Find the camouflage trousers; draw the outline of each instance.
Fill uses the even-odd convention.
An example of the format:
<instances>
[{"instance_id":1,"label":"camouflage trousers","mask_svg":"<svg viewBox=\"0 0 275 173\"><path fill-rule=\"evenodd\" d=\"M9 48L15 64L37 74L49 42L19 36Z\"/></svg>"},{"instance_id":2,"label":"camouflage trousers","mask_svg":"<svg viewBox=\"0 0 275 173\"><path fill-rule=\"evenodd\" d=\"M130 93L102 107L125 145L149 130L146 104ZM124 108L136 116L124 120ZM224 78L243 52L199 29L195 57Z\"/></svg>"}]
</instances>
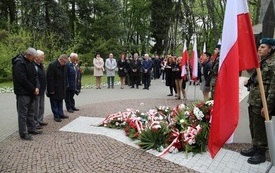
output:
<instances>
[{"instance_id":1,"label":"camouflage trousers","mask_svg":"<svg viewBox=\"0 0 275 173\"><path fill-rule=\"evenodd\" d=\"M261 107L249 105L248 109L249 117L249 126L252 139L252 143L254 147L255 146L266 148L268 144L267 139L265 124L265 119L262 115L261 117Z\"/></svg>"}]
</instances>

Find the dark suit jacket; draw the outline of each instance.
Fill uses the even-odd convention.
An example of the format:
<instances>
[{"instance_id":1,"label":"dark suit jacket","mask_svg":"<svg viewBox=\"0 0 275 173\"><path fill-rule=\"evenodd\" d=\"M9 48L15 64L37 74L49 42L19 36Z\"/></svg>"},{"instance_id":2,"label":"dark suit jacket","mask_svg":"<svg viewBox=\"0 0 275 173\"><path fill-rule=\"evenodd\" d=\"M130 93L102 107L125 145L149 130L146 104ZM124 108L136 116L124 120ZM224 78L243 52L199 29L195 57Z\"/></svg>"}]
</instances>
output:
<instances>
[{"instance_id":1,"label":"dark suit jacket","mask_svg":"<svg viewBox=\"0 0 275 173\"><path fill-rule=\"evenodd\" d=\"M141 66L141 62L138 58L137 60L132 60L130 64L130 68L132 76L139 76L140 74ZM134 73L133 70L136 70Z\"/></svg>"},{"instance_id":2,"label":"dark suit jacket","mask_svg":"<svg viewBox=\"0 0 275 173\"><path fill-rule=\"evenodd\" d=\"M61 66L58 60L55 60L49 64L47 71L47 96L53 99L60 100L65 99L66 96L67 82L68 67L66 66ZM54 94L51 94L52 93Z\"/></svg>"}]
</instances>

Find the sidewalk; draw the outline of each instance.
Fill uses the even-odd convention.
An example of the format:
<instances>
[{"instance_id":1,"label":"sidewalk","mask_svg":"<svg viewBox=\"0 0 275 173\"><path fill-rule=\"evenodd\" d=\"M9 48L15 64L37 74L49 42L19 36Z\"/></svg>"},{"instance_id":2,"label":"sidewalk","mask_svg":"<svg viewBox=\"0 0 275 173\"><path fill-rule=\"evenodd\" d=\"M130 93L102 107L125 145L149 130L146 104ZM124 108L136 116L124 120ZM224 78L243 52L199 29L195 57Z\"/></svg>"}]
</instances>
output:
<instances>
[{"instance_id":1,"label":"sidewalk","mask_svg":"<svg viewBox=\"0 0 275 173\"><path fill-rule=\"evenodd\" d=\"M213 161L207 153L186 159L184 154L182 155L178 154L174 155L170 154L166 155L164 159L156 157L152 154L145 152L131 144L119 140L125 136L123 135L114 136L115 131L107 131L111 129L90 130L90 124L96 123L95 117L100 118L106 117L109 113L113 113L119 111L123 111L128 107L147 110L156 106L164 105L173 106L182 102L172 97L168 97L169 89L159 80L153 80L152 85L149 91L140 89L131 89L128 87L122 90L117 86L113 89L109 89L103 88L99 90L93 88L83 90L79 96L75 96L76 104L80 111L72 114L65 113L71 117L59 123L54 122L51 112L48 98L46 98L45 120L50 124L43 129L43 135L34 136L34 141L21 141L18 134L17 115L15 101L15 95L11 93L1 94L0 99L1 104L0 114L1 118L0 125L0 172L198 172L213 172L206 165L218 168L216 172L222 171L225 172L263 172L268 165L268 162L256 166L246 165L246 159L241 156L236 152L226 150L221 152L218 158ZM246 98L241 103L240 118L239 125L235 133L234 142L241 143L250 143L250 136L248 128L248 120ZM188 100L202 99L202 94L198 86L187 85L187 96ZM72 127L82 131L72 130ZM275 171L273 167L270 172Z\"/></svg>"}]
</instances>

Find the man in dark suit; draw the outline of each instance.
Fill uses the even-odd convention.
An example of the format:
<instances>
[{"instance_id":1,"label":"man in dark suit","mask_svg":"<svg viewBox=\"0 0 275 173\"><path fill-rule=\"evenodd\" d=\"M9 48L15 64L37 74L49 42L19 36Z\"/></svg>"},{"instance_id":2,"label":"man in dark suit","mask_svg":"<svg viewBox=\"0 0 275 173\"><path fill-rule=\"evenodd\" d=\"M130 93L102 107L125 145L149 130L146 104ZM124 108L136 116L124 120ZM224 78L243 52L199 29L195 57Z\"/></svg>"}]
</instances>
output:
<instances>
[{"instance_id":1,"label":"man in dark suit","mask_svg":"<svg viewBox=\"0 0 275 173\"><path fill-rule=\"evenodd\" d=\"M39 95L39 82L33 61L37 55L37 51L33 48L28 48L24 55L19 55L12 59L13 69L12 67L13 77L14 92L16 95L18 116L19 132L21 139L27 140L31 140L34 138L29 134L40 134L43 132L36 130L34 119L35 110L34 112L35 106L35 96Z\"/></svg>"},{"instance_id":2,"label":"man in dark suit","mask_svg":"<svg viewBox=\"0 0 275 173\"><path fill-rule=\"evenodd\" d=\"M136 53L135 52L134 57L130 64L131 77L132 81L131 84L132 84L131 88L135 88L134 87L135 84L137 89L140 87L138 87L140 82L140 74L141 66L141 62L138 58L138 54Z\"/></svg>"},{"instance_id":3,"label":"man in dark suit","mask_svg":"<svg viewBox=\"0 0 275 173\"><path fill-rule=\"evenodd\" d=\"M67 81L68 68L67 65L68 59L67 55L63 54L59 57L59 58L49 64L47 72L47 95L50 99L51 107L54 117L55 122L59 122L63 121L60 119L68 118L68 116L64 115L63 106L63 99L67 98L66 97Z\"/></svg>"},{"instance_id":4,"label":"man in dark suit","mask_svg":"<svg viewBox=\"0 0 275 173\"><path fill-rule=\"evenodd\" d=\"M78 111L80 110L75 107L75 105L74 95L75 95L77 89L78 73L79 73L78 70L80 69L78 69L76 61L78 60L78 55L75 53L71 53L69 59L69 60L67 64L68 70L68 77L67 75L68 86L67 88L65 101L67 110L68 112L73 113L74 111Z\"/></svg>"}]
</instances>

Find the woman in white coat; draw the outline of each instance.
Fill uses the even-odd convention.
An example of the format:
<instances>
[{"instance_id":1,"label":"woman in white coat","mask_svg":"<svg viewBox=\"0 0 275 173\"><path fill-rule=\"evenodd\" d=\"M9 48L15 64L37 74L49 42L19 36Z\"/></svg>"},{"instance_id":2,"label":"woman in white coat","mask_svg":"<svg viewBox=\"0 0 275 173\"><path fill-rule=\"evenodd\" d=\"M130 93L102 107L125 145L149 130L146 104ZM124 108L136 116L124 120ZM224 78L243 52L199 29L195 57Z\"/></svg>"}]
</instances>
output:
<instances>
[{"instance_id":1,"label":"woman in white coat","mask_svg":"<svg viewBox=\"0 0 275 173\"><path fill-rule=\"evenodd\" d=\"M117 66L117 64L116 59L113 58L113 54L111 53L110 52L109 56L108 60L107 58L105 64L106 70L107 80L108 88L110 88L110 85L113 89L114 87L114 81L115 73L115 69Z\"/></svg>"},{"instance_id":2,"label":"woman in white coat","mask_svg":"<svg viewBox=\"0 0 275 173\"><path fill-rule=\"evenodd\" d=\"M97 53L95 58L93 59L94 71L94 75L96 79L96 89L101 89L101 79L103 75L104 69L104 62L99 53Z\"/></svg>"}]
</instances>

